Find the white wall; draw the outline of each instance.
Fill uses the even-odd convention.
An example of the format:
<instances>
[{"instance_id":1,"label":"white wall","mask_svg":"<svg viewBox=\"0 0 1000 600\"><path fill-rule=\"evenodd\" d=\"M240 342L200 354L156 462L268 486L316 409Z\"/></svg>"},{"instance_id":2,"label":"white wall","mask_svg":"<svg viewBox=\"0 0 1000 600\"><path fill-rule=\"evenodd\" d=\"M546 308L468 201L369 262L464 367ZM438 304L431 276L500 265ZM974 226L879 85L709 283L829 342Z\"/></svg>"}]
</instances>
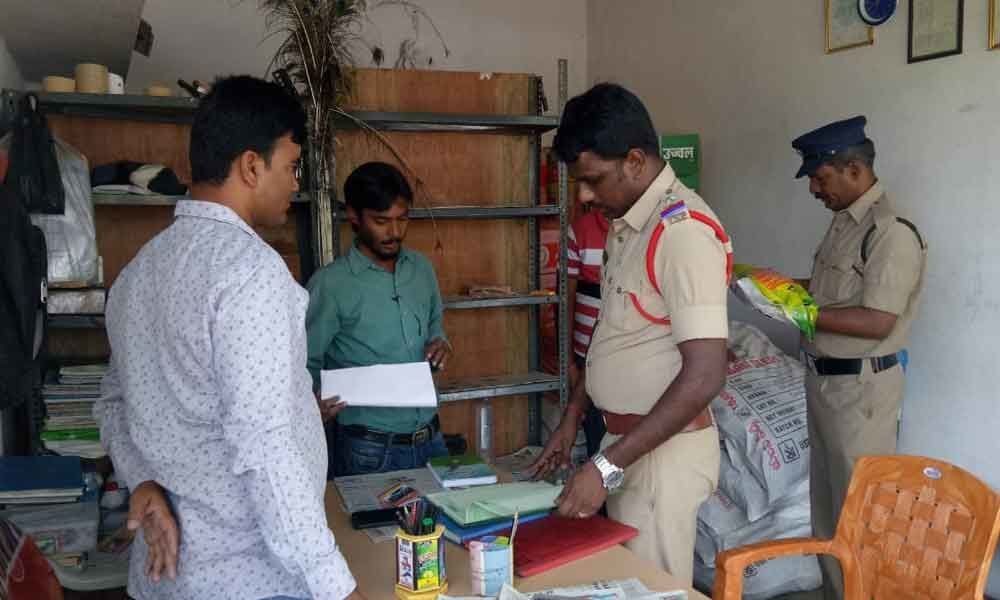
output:
<instances>
[{"instance_id":1,"label":"white wall","mask_svg":"<svg viewBox=\"0 0 1000 600\"><path fill-rule=\"evenodd\" d=\"M21 88L23 84L22 76L18 67L9 52L2 36L0 36L0 88Z\"/></svg>"},{"instance_id":2,"label":"white wall","mask_svg":"<svg viewBox=\"0 0 1000 600\"><path fill-rule=\"evenodd\" d=\"M739 261L767 264L794 275L806 275L815 248L831 216L808 192L806 181L792 179L799 162L789 143L798 134L836 119L865 113L878 153L875 167L903 214L916 221L930 244L929 272L921 314L912 334L900 451L939 457L965 467L1000 489L1000 463L995 459L1000 418L998 410L996 345L1000 336L1000 235L1000 51L987 52L987 1L965 2L965 52L961 55L910 65L906 64L907 3L901 2L895 19L878 29L876 46L825 56L823 1L757 0L751 2L630 0L627 10L607 0L589 0L589 75L592 81L613 80L630 87L646 101L659 130L700 132L704 150L703 193L732 232Z\"/></svg>"},{"instance_id":3,"label":"white wall","mask_svg":"<svg viewBox=\"0 0 1000 600\"><path fill-rule=\"evenodd\" d=\"M452 53L446 58L428 25L421 23L419 41L426 56L432 57L434 69L541 73L554 111L557 88L557 58L567 58L570 62L570 93L581 93L586 82L586 6L584 0L508 0L504 2L489 0L421 0L417 3L427 10L443 35ZM276 37L265 41L265 21L253 0L147 0L142 17L153 26L155 41L150 59L134 53L127 81L128 89L139 93L154 80L174 84L178 78L210 81L217 74L244 73L263 75L278 43ZM413 36L409 18L397 8L385 7L371 13L374 24L361 32L364 38L385 48L386 59L383 65L391 67L396 60L400 40ZM372 66L366 51L358 55L360 66Z\"/></svg>"}]
</instances>

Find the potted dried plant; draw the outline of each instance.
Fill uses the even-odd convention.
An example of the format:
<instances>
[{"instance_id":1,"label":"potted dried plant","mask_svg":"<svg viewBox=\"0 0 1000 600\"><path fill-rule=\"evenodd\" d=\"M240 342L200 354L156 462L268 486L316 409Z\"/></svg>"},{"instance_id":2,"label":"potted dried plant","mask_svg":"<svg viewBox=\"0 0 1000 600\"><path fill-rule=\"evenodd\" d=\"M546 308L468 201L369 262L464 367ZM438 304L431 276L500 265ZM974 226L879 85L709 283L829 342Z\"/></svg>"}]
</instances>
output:
<instances>
[{"instance_id":1,"label":"potted dried plant","mask_svg":"<svg viewBox=\"0 0 1000 600\"><path fill-rule=\"evenodd\" d=\"M335 122L345 118L383 142L414 179L418 189L424 186L387 137L346 112L342 106L351 93L356 63L355 51L367 51L376 65L383 63L385 55L382 45L370 42L363 36L366 26L372 26L371 13L379 9L392 8L404 11L411 20L414 34L419 35L420 22L428 22L447 56L449 51L438 29L424 9L411 0L258 0L258 7L265 15L269 36L283 37L267 71L284 71L304 101L309 118L309 187L312 193L313 221L317 257L323 265L333 259L332 234L332 190L335 161ZM415 38L401 40L396 67L415 67Z\"/></svg>"}]
</instances>

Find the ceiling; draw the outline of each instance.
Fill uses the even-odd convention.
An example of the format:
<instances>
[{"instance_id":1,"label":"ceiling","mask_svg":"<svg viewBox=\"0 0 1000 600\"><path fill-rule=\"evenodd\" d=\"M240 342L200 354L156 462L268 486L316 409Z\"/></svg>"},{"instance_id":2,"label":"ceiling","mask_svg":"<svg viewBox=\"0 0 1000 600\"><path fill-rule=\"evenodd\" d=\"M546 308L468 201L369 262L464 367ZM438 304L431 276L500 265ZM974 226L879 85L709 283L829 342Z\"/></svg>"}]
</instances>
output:
<instances>
[{"instance_id":1,"label":"ceiling","mask_svg":"<svg viewBox=\"0 0 1000 600\"><path fill-rule=\"evenodd\" d=\"M93 62L106 65L110 71L126 77L137 31L145 0L0 0L0 32L25 81L37 82L48 75L60 75L72 77L75 65L82 62Z\"/></svg>"}]
</instances>

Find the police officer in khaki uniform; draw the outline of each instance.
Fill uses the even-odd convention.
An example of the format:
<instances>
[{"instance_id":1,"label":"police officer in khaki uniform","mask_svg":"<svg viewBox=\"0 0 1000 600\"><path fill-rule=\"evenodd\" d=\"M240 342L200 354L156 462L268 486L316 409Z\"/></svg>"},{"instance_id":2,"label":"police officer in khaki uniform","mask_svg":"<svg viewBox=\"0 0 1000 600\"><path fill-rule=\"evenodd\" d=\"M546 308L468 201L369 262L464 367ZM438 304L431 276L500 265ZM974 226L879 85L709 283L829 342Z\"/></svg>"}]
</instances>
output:
<instances>
[{"instance_id":1,"label":"police officer in khaki uniform","mask_svg":"<svg viewBox=\"0 0 1000 600\"><path fill-rule=\"evenodd\" d=\"M627 546L690 585L692 579L697 510L717 486L720 455L718 435L707 408L724 383L727 363L727 279L731 256L729 241L713 212L697 194L682 184L659 155L657 137L648 113L636 96L618 85L601 84L567 103L553 146L579 184L580 200L603 212L611 222L602 272L602 310L586 360L586 394L576 394L536 465L538 477L569 463L570 452L590 400L603 412L608 432L602 443L603 450L574 472L558 501L560 515L583 518L593 515L607 499L608 516L638 528L641 533Z\"/></svg>"},{"instance_id":2,"label":"police officer in khaki uniform","mask_svg":"<svg viewBox=\"0 0 1000 600\"><path fill-rule=\"evenodd\" d=\"M900 217L874 172L874 143L864 135L865 117L861 116L823 126L792 141L803 161L796 177L809 176L809 191L835 214L829 228L816 253L811 279L806 283L819 308L815 340L803 340L811 456L810 484L814 535L821 538L833 537L855 461L862 455L892 454L896 451L898 415L903 391L903 371L897 355L904 348L918 305L926 259L926 248L914 224ZM824 574L824 590L827 598L842 598L842 579L836 559L820 556Z\"/></svg>"}]
</instances>

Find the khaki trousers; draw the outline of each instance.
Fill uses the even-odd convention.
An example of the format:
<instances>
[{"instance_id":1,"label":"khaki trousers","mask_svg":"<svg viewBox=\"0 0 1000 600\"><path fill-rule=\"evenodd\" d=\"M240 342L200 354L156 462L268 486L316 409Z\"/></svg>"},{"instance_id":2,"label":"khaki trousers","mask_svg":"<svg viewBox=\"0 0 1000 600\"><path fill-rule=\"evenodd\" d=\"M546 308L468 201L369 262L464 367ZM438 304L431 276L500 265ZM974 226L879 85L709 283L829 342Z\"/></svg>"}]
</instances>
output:
<instances>
[{"instance_id":1,"label":"khaki trousers","mask_svg":"<svg viewBox=\"0 0 1000 600\"><path fill-rule=\"evenodd\" d=\"M618 492L609 496L607 500L608 513L611 518L637 528L640 534L625 544L632 551L675 576L681 583L690 586L692 582L697 513L702 503L715 491L718 481L720 458L719 435L715 426L698 431L677 434L626 469L624 482ZM620 437L608 433L603 440L602 447L607 447Z\"/></svg>"},{"instance_id":2,"label":"khaki trousers","mask_svg":"<svg viewBox=\"0 0 1000 600\"><path fill-rule=\"evenodd\" d=\"M894 454L896 450L898 414L903 392L903 372L899 365L876 374L870 372L868 364L861 375L819 376L808 372L806 379L808 422L810 441L810 490L813 533L817 538L828 539L833 537L856 460L861 456ZM820 563L824 578L824 594L827 599L843 598L843 584L839 562L831 556L820 556Z\"/></svg>"}]
</instances>

